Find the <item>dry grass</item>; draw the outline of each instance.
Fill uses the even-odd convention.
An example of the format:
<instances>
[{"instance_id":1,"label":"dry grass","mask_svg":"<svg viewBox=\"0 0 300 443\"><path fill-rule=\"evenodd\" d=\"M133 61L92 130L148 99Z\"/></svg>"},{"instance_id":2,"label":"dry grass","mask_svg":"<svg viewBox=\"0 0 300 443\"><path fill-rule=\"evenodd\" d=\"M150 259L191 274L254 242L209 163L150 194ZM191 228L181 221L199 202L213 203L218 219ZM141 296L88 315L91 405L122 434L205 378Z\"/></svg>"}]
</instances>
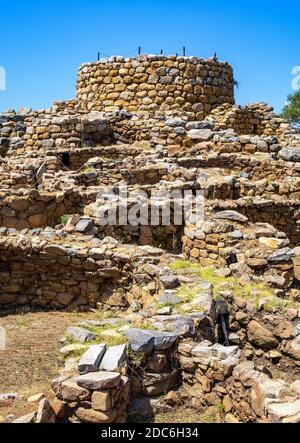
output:
<instances>
[{"instance_id":1,"label":"dry grass","mask_svg":"<svg viewBox=\"0 0 300 443\"><path fill-rule=\"evenodd\" d=\"M219 411L217 407L211 407L207 408L204 412L201 412L191 408L184 406L179 407L174 407L174 410L170 412L162 414L162 413L156 415L155 419L155 423L197 423L201 424L206 423L220 423L222 422Z\"/></svg>"},{"instance_id":2,"label":"dry grass","mask_svg":"<svg viewBox=\"0 0 300 443\"><path fill-rule=\"evenodd\" d=\"M21 398L20 400L0 402L0 422L6 419L7 414L14 414L18 417L36 410L36 405L28 405L27 398L32 395L43 392L51 398L52 394L50 384L51 380L59 375L59 362L58 357L60 345L59 340L64 334L67 327L88 319L96 319L97 314L83 313L49 312L14 314L4 317L0 317L0 326L6 329L7 342L5 351L0 351L0 393L18 393Z\"/></svg>"}]
</instances>

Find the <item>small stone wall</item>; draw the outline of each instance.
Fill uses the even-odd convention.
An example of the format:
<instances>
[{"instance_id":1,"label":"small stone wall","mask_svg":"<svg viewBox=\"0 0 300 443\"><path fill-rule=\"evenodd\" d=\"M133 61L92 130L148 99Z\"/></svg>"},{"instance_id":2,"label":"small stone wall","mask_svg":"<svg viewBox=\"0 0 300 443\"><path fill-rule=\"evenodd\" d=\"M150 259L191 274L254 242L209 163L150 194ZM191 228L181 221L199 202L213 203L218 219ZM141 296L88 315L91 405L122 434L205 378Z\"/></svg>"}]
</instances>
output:
<instances>
[{"instance_id":1,"label":"small stone wall","mask_svg":"<svg viewBox=\"0 0 300 443\"><path fill-rule=\"evenodd\" d=\"M59 193L40 192L34 189L33 190L14 195L10 193L0 199L0 222L2 227L7 228L13 228L18 230L38 228L60 224L61 218L64 214L71 214L76 212L80 212L80 205L83 201L79 192L71 190Z\"/></svg>"},{"instance_id":2,"label":"small stone wall","mask_svg":"<svg viewBox=\"0 0 300 443\"><path fill-rule=\"evenodd\" d=\"M282 288L288 289L293 285L294 277L299 275L292 260L296 255L298 256L297 248L294 250L290 248L290 240L283 230L277 230L274 226L266 222L250 223L246 216L234 211L220 211L215 217L197 226L190 225L186 226L184 235L182 239L183 245L183 252L187 258L204 266L208 266L217 265L226 266L227 259L231 254L235 254L236 261L246 266L245 270L249 269L251 273L266 274L270 279L269 283ZM275 276L280 277L280 282L279 286Z\"/></svg>"},{"instance_id":3,"label":"small stone wall","mask_svg":"<svg viewBox=\"0 0 300 443\"><path fill-rule=\"evenodd\" d=\"M197 118L201 119L215 107L223 103L234 103L234 87L233 72L230 65L213 59L204 60L193 57L171 57L143 55L133 59L125 59L121 57L114 57L94 63L85 64L80 67L77 84L77 98L80 109L84 111L97 110L107 110L117 107L129 111L166 112L170 110L182 110Z\"/></svg>"},{"instance_id":4,"label":"small stone wall","mask_svg":"<svg viewBox=\"0 0 300 443\"><path fill-rule=\"evenodd\" d=\"M123 246L118 249L114 240L108 249L105 242L90 238L89 245L85 240L74 236L70 247L71 237L65 243L50 230L35 236L27 237L9 232L7 236L0 237L1 258L0 263L0 306L9 308L20 305L29 305L38 307L60 309L89 306L101 308L101 306L119 307L120 309L128 307L127 293L135 282L134 273L139 274L140 280L147 279L145 272L139 267L145 257L154 262L162 251L154 249L154 256L151 256L151 249ZM159 288L155 282L155 275L151 275L152 284L148 294L155 293ZM148 293L145 285L144 294ZM47 237L53 238L52 243ZM140 283L136 283L137 289Z\"/></svg>"},{"instance_id":5,"label":"small stone wall","mask_svg":"<svg viewBox=\"0 0 300 443\"><path fill-rule=\"evenodd\" d=\"M52 387L58 397L52 402L51 406L54 413L56 422L87 423L124 423L126 420L126 413L128 408L130 383L128 378L116 372L105 372L103 371L75 377L62 377L52 382Z\"/></svg>"},{"instance_id":6,"label":"small stone wall","mask_svg":"<svg viewBox=\"0 0 300 443\"><path fill-rule=\"evenodd\" d=\"M114 143L114 136L108 121L96 112L81 115L77 114L61 115L57 114L51 109L49 114L45 113L41 115L27 114L20 116L20 123L15 123L13 114L8 117L10 125L5 126L5 131L8 148L5 155L11 156L20 155L32 151L45 151L49 150L53 151L66 147L68 150L83 146L85 144L95 146L96 144L103 145L108 145Z\"/></svg>"},{"instance_id":7,"label":"small stone wall","mask_svg":"<svg viewBox=\"0 0 300 443\"><path fill-rule=\"evenodd\" d=\"M187 342L179 345L178 351L184 385L191 396L194 407L212 406L219 407L224 415L226 423L295 423L299 422L300 402L298 381L291 385L281 379L274 380L265 374L256 370L253 362L240 360L240 352L236 346L226 347L219 345L213 345L208 342L203 342L196 346L192 343Z\"/></svg>"}]
</instances>

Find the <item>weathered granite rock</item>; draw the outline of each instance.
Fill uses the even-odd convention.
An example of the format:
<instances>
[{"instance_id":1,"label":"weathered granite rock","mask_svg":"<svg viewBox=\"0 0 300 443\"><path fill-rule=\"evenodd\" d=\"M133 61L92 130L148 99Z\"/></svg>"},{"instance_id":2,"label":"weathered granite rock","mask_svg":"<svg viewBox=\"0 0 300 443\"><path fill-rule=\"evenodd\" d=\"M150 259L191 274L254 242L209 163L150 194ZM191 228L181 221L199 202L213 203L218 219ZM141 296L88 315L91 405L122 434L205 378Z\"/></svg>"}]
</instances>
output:
<instances>
[{"instance_id":1,"label":"weathered granite rock","mask_svg":"<svg viewBox=\"0 0 300 443\"><path fill-rule=\"evenodd\" d=\"M157 299L157 302L161 304L170 305L177 305L181 303L182 301L183 300L179 297L173 294L166 292L164 294Z\"/></svg>"},{"instance_id":2,"label":"weathered granite rock","mask_svg":"<svg viewBox=\"0 0 300 443\"><path fill-rule=\"evenodd\" d=\"M177 371L173 371L168 373L144 373L144 384L146 393L150 396L155 396L166 393L171 390L176 382L177 378Z\"/></svg>"},{"instance_id":3,"label":"weathered granite rock","mask_svg":"<svg viewBox=\"0 0 300 443\"><path fill-rule=\"evenodd\" d=\"M217 219L226 220L230 220L244 224L248 222L248 218L245 216L235 211L227 210L226 211L222 211L215 214L215 218Z\"/></svg>"},{"instance_id":4,"label":"weathered granite rock","mask_svg":"<svg viewBox=\"0 0 300 443\"><path fill-rule=\"evenodd\" d=\"M116 417L117 415L117 410L115 409L105 412L95 411L92 409L86 409L81 407L75 410L75 412L76 417L82 422L85 423L96 423L94 424L103 423L112 423Z\"/></svg>"},{"instance_id":5,"label":"weathered granite rock","mask_svg":"<svg viewBox=\"0 0 300 443\"><path fill-rule=\"evenodd\" d=\"M58 383L57 380L52 381L52 388L56 394L58 398L68 402L74 402L79 400L82 401L89 400L91 395L88 389L83 388L77 384L77 380L77 377L68 378Z\"/></svg>"},{"instance_id":6,"label":"weathered granite rock","mask_svg":"<svg viewBox=\"0 0 300 443\"><path fill-rule=\"evenodd\" d=\"M292 358L298 361L300 361L300 336L299 336L290 342L289 343L287 347L287 354Z\"/></svg>"},{"instance_id":7,"label":"weathered granite rock","mask_svg":"<svg viewBox=\"0 0 300 443\"><path fill-rule=\"evenodd\" d=\"M94 345L89 348L84 354L81 358L78 364L78 369L80 374L83 375L92 372L97 372L99 369L101 361L105 353L106 348L106 344L100 344L98 345Z\"/></svg>"},{"instance_id":8,"label":"weathered granite rock","mask_svg":"<svg viewBox=\"0 0 300 443\"><path fill-rule=\"evenodd\" d=\"M27 400L28 403L35 403L39 402L45 398L46 397L44 393L39 393L41 394L37 394L29 397Z\"/></svg>"},{"instance_id":9,"label":"weathered granite rock","mask_svg":"<svg viewBox=\"0 0 300 443\"><path fill-rule=\"evenodd\" d=\"M108 348L101 362L100 369L101 370L113 372L120 372L126 360L126 355L127 345L125 344L123 345L113 346Z\"/></svg>"},{"instance_id":10,"label":"weathered granite rock","mask_svg":"<svg viewBox=\"0 0 300 443\"><path fill-rule=\"evenodd\" d=\"M83 343L95 340L97 336L97 335L89 331L79 327L76 327L72 326L67 329L67 334L69 335L77 341Z\"/></svg>"},{"instance_id":11,"label":"weathered granite rock","mask_svg":"<svg viewBox=\"0 0 300 443\"><path fill-rule=\"evenodd\" d=\"M37 412L34 412L27 415L21 417L13 421L14 424L26 424L35 423L36 417L37 416Z\"/></svg>"},{"instance_id":12,"label":"weathered granite rock","mask_svg":"<svg viewBox=\"0 0 300 443\"><path fill-rule=\"evenodd\" d=\"M50 402L46 399L42 399L40 403L38 409L35 421L37 423L55 423L55 415L54 411L51 406Z\"/></svg>"},{"instance_id":13,"label":"weathered granite rock","mask_svg":"<svg viewBox=\"0 0 300 443\"><path fill-rule=\"evenodd\" d=\"M160 279L166 290L167 289L174 289L178 287L179 285L179 280L177 276L173 273L170 270L169 272L163 271L164 272L160 273Z\"/></svg>"},{"instance_id":14,"label":"weathered granite rock","mask_svg":"<svg viewBox=\"0 0 300 443\"><path fill-rule=\"evenodd\" d=\"M286 262L290 261L293 257L294 256L294 252L293 249L286 247L275 252L270 256L268 257L268 261L271 262Z\"/></svg>"},{"instance_id":15,"label":"weathered granite rock","mask_svg":"<svg viewBox=\"0 0 300 443\"><path fill-rule=\"evenodd\" d=\"M280 158L286 161L291 162L300 162L300 151L299 147L288 147L283 149L278 153L278 154Z\"/></svg>"},{"instance_id":16,"label":"weathered granite rock","mask_svg":"<svg viewBox=\"0 0 300 443\"><path fill-rule=\"evenodd\" d=\"M212 139L213 137L213 133L211 129L192 129L190 130L189 130L187 136L192 140L196 140L200 142L204 141L208 141Z\"/></svg>"},{"instance_id":17,"label":"weathered granite rock","mask_svg":"<svg viewBox=\"0 0 300 443\"><path fill-rule=\"evenodd\" d=\"M290 417L292 418L299 415L300 413L300 399L297 400L292 402L278 403L272 403L267 406L267 411L269 416L273 422L280 422L284 419L286 419ZM299 422L299 416L296 421Z\"/></svg>"},{"instance_id":18,"label":"weathered granite rock","mask_svg":"<svg viewBox=\"0 0 300 443\"><path fill-rule=\"evenodd\" d=\"M125 332L125 336L128 338L131 350L135 352L138 352L151 353L154 347L154 336L148 331L143 331L139 329L130 329L126 331Z\"/></svg>"},{"instance_id":19,"label":"weathered granite rock","mask_svg":"<svg viewBox=\"0 0 300 443\"><path fill-rule=\"evenodd\" d=\"M95 391L92 395L92 409L103 412L108 411L113 407L113 402L111 393L110 389L105 391Z\"/></svg>"},{"instance_id":20,"label":"weathered granite rock","mask_svg":"<svg viewBox=\"0 0 300 443\"><path fill-rule=\"evenodd\" d=\"M150 353L153 349L158 350L164 350L170 348L176 341L179 335L174 333L169 332L147 331L136 329L131 329L127 331L126 330L125 334L129 341L132 350L136 352L141 352Z\"/></svg>"},{"instance_id":21,"label":"weathered granite rock","mask_svg":"<svg viewBox=\"0 0 300 443\"><path fill-rule=\"evenodd\" d=\"M94 226L93 220L91 219L82 219L77 223L76 228L76 230L81 233L85 233L90 231Z\"/></svg>"},{"instance_id":22,"label":"weathered granite rock","mask_svg":"<svg viewBox=\"0 0 300 443\"><path fill-rule=\"evenodd\" d=\"M247 333L250 343L265 350L273 349L278 345L278 341L273 333L256 321L252 320L247 327Z\"/></svg>"},{"instance_id":23,"label":"weathered granite rock","mask_svg":"<svg viewBox=\"0 0 300 443\"><path fill-rule=\"evenodd\" d=\"M80 376L75 379L78 385L84 389L97 390L107 389L116 387L119 385L121 378L121 374L114 372L106 372L102 371L100 372L96 372L87 374Z\"/></svg>"},{"instance_id":24,"label":"weathered granite rock","mask_svg":"<svg viewBox=\"0 0 300 443\"><path fill-rule=\"evenodd\" d=\"M165 332L151 331L152 336L153 334L154 340L154 350L158 351L159 350L164 350L168 349L174 345L178 338L178 334L177 334L170 332Z\"/></svg>"},{"instance_id":25,"label":"weathered granite rock","mask_svg":"<svg viewBox=\"0 0 300 443\"><path fill-rule=\"evenodd\" d=\"M195 333L195 325L193 319L190 317L185 317L181 315L174 315L172 316L160 316L155 318L154 326L158 328L158 329L162 329L169 332L173 332L183 337L193 336Z\"/></svg>"}]
</instances>

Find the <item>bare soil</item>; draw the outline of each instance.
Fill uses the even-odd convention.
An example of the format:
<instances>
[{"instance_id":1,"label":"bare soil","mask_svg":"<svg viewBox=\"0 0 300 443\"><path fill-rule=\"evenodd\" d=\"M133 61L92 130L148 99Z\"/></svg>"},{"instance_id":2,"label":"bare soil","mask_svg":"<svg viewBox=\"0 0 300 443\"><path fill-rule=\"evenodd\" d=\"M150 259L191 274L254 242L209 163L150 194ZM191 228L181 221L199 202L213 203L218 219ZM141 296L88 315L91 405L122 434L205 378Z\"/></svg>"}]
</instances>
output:
<instances>
[{"instance_id":1,"label":"bare soil","mask_svg":"<svg viewBox=\"0 0 300 443\"><path fill-rule=\"evenodd\" d=\"M0 326L6 329L6 350L0 350L0 394L17 393L20 399L0 402L0 422L7 422L7 414L13 414L17 417L27 414L36 410L36 404L28 404L27 400L29 396L39 393L45 393L50 399L52 395L50 384L51 380L59 375L59 340L64 334L68 326L76 324L87 319L96 319L98 314L92 313L45 312L30 313L13 314L0 317Z\"/></svg>"}]
</instances>

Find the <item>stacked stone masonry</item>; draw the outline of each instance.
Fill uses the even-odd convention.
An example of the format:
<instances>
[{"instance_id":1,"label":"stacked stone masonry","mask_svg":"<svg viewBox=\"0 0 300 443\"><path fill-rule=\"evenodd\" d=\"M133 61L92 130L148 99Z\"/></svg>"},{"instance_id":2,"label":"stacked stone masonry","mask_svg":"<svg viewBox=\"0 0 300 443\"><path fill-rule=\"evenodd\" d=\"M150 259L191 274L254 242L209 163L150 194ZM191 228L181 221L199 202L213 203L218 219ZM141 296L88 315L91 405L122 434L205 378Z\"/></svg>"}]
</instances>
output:
<instances>
[{"instance_id":1,"label":"stacked stone masonry","mask_svg":"<svg viewBox=\"0 0 300 443\"><path fill-rule=\"evenodd\" d=\"M172 111L181 109L197 119L201 119L214 108L223 103L234 103L234 84L232 68L226 63L222 63L212 59L203 60L192 57L165 57L141 55L135 59L124 59L120 57L102 60L98 62L82 65L79 71L77 86L77 98L80 104L80 109L87 111L92 110L109 110L115 106L130 111L144 111L152 113Z\"/></svg>"}]
</instances>

